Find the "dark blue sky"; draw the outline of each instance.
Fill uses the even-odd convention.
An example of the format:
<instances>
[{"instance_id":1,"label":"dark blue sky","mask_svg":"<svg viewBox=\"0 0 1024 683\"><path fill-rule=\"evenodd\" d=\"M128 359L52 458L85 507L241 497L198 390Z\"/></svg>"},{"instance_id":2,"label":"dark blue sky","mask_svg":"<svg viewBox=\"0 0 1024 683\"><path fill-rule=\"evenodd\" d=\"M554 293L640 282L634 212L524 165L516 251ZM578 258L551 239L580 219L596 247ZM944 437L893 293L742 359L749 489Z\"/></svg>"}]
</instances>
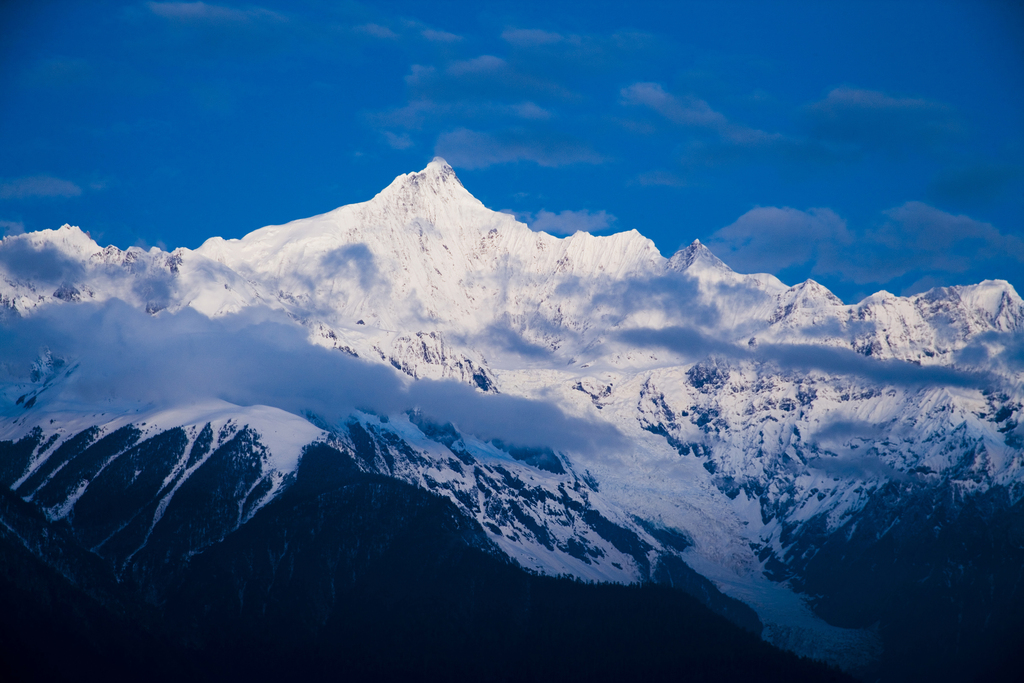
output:
<instances>
[{"instance_id":1,"label":"dark blue sky","mask_svg":"<svg viewBox=\"0 0 1024 683\"><path fill-rule=\"evenodd\" d=\"M211 235L230 237L370 198L398 174L422 168L436 153L448 158L469 190L491 208L513 211L535 227L555 232L640 230L667 255L698 237L738 271L771 271L792 284L812 276L849 302L882 287L899 294L1002 277L1024 292L1024 11L1020 2L739 3L393 2L43 2L0 3L0 230L9 233L78 224L104 244L194 248Z\"/></svg>"}]
</instances>

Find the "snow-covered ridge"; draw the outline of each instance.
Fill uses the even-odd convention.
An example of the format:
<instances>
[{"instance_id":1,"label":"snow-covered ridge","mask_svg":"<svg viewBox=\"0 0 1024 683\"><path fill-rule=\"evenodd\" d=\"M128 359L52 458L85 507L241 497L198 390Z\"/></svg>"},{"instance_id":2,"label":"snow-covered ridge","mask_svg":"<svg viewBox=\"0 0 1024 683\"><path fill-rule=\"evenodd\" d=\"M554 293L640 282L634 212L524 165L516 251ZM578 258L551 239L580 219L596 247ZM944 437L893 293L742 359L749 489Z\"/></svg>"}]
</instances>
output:
<instances>
[{"instance_id":1,"label":"snow-covered ridge","mask_svg":"<svg viewBox=\"0 0 1024 683\"><path fill-rule=\"evenodd\" d=\"M651 242L633 230L601 238L581 232L563 239L533 231L508 215L487 209L464 188L447 162L436 158L421 172L402 175L371 200L284 225L261 228L236 241L213 237L195 251L100 247L78 228L68 227L6 238L0 246L0 304L23 315L52 303L121 299L152 313L191 307L209 316L226 315L255 305L280 309L311 327L329 329L337 344L366 357L388 357L396 338L422 332L462 341L463 357L501 364L511 350L548 351L564 362L609 361L608 336L619 329L693 326L733 344L752 338L779 343L823 343L879 358L897 358L923 364L950 364L954 353L983 331L1014 332L1024 328L1024 302L1008 283L994 280L968 287L939 288L908 298L881 292L849 307L813 280L789 288L772 275L735 273L696 240L666 261Z\"/></svg>"},{"instance_id":2,"label":"snow-covered ridge","mask_svg":"<svg viewBox=\"0 0 1024 683\"><path fill-rule=\"evenodd\" d=\"M949 490L961 498L1001 487L1014 502L1024 496L1024 376L1000 355L1024 330L1024 300L1004 281L935 289L908 298L880 292L849 306L814 280L788 286L769 274L737 274L696 240L667 260L636 230L602 237L581 233L562 238L535 231L508 215L489 210L465 189L449 165L437 158L421 172L402 175L373 199L313 217L262 228L238 240L210 239L195 251L101 247L77 227L6 237L0 244L0 324L13 325L75 305L125 302L148 323L200 315L220 321L268 310L301 326L311 343L422 380L453 380L481 392L527 397L623 435L614 452L553 451L534 461L519 460L481 436L419 422L409 415L353 414L351 423L319 425L278 409L210 402L220 396L194 396L198 408L131 406L105 397L78 410L52 401L65 377L88 358L56 358L43 348L31 376L5 377L0 440L22 438L37 426L47 440L56 429L118 428L143 422L196 437L205 422L251 425L269 497L286 483L304 442L326 438L354 450L353 424L374 438L369 467L448 496L523 565L591 579L645 580L666 548L650 529L674 529L687 538L682 554L721 587L754 606L778 643L838 660L842 644L871 637L825 626L785 585L766 579L767 568L795 567L829 537L851 536L876 493L895 481L909 490ZM646 551L625 554L579 515L582 505L642 540ZM78 499L71 495L53 509L56 516L73 514Z\"/></svg>"}]
</instances>

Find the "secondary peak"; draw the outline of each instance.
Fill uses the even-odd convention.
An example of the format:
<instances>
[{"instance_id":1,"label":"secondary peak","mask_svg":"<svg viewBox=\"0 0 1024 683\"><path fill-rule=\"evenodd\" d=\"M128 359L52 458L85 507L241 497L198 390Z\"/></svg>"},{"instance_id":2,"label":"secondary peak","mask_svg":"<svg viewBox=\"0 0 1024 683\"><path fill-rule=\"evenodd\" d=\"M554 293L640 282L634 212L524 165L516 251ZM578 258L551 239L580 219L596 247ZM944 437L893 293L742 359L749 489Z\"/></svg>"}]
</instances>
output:
<instances>
[{"instance_id":1,"label":"secondary peak","mask_svg":"<svg viewBox=\"0 0 1024 683\"><path fill-rule=\"evenodd\" d=\"M699 240L695 239L691 244L675 253L669 261L669 268L675 270L682 271L687 269L696 263L701 263L702 265L724 270L731 270L728 266L719 259L704 245Z\"/></svg>"}]
</instances>

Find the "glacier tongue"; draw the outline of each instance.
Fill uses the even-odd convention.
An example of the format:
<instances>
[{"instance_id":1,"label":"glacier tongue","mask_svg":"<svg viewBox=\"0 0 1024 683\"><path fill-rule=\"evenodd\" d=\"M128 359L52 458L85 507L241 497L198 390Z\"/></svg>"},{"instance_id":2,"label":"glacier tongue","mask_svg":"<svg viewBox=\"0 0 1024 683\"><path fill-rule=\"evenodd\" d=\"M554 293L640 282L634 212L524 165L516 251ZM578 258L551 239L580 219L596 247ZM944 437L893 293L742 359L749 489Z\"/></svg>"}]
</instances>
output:
<instances>
[{"instance_id":1,"label":"glacier tongue","mask_svg":"<svg viewBox=\"0 0 1024 683\"><path fill-rule=\"evenodd\" d=\"M1024 302L1008 282L994 281L900 297L882 291L850 306L812 280L790 287L768 274L736 274L697 240L667 259L636 230L603 237L580 233L563 238L532 230L509 215L489 210L466 190L445 160L435 159L423 171L400 176L371 200L229 240L213 237L195 251L102 247L73 226L6 238L0 244L0 306L7 326L54 314L62 306L123 302L158 319L193 311L218 320L272 311L302 326L312 344L394 369L415 380L451 380L488 394L504 394L556 405L568 416L616 431L625 443L600 452L579 448L527 450L407 414L375 415L360 411L338 424L307 414L318 426L272 407L224 404L220 396L196 396L194 407L117 404L110 399L76 409L56 399L82 358L41 357L36 377L18 376L12 363L3 392L3 439L21 439L37 427L50 439L49 419L61 424L61 439L98 425L106 434L144 421L167 432L182 426L194 442L205 423L231 419L248 426L267 454L250 484L265 499L286 486L303 443L324 438L354 452L368 448L365 466L448 496L526 567L598 580L651 580L665 555L681 556L727 593L754 605L774 641L808 655L842 660L842 648L877 654L876 636L861 629L838 629L813 616L796 595L816 552L869 526L866 518L892 490L945 491L958 503L991 490L1005 490L1011 505L1024 498L1024 376L1008 352L1024 330ZM85 478L50 509L71 517L92 484ZM53 451L42 450L17 483L27 481ZM666 530L687 540L673 547Z\"/></svg>"}]
</instances>

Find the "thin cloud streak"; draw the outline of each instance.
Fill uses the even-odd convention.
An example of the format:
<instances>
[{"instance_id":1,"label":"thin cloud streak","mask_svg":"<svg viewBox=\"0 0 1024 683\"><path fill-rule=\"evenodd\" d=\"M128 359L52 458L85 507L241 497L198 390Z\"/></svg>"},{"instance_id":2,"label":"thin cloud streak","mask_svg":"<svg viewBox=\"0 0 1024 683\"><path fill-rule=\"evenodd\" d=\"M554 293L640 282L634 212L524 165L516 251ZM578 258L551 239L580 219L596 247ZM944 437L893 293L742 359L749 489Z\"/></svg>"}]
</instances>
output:
<instances>
[{"instance_id":1,"label":"thin cloud streak","mask_svg":"<svg viewBox=\"0 0 1024 683\"><path fill-rule=\"evenodd\" d=\"M540 136L521 130L508 130L495 133L486 133L463 128L440 135L435 147L435 154L448 160L453 166L468 169L477 169L500 164L528 161L543 167L558 167L581 163L601 165L606 159L583 143L562 137Z\"/></svg>"},{"instance_id":2,"label":"thin cloud streak","mask_svg":"<svg viewBox=\"0 0 1024 683\"><path fill-rule=\"evenodd\" d=\"M50 176L41 175L21 178L2 183L0 183L0 199L54 198L52 197L67 198L80 196L83 192L78 185L70 181Z\"/></svg>"},{"instance_id":3,"label":"thin cloud streak","mask_svg":"<svg viewBox=\"0 0 1024 683\"><path fill-rule=\"evenodd\" d=\"M444 31L431 29L425 29L421 31L421 35L427 40L432 42L447 43L453 43L463 41L463 36Z\"/></svg>"},{"instance_id":4,"label":"thin cloud streak","mask_svg":"<svg viewBox=\"0 0 1024 683\"><path fill-rule=\"evenodd\" d=\"M959 132L961 128L954 111L946 105L920 98L894 97L879 91L844 87L833 89L824 99L806 106L811 138L843 144L851 144L865 150L877 149L895 155L912 150L928 151L933 150Z\"/></svg>"},{"instance_id":5,"label":"thin cloud streak","mask_svg":"<svg viewBox=\"0 0 1024 683\"><path fill-rule=\"evenodd\" d=\"M200 1L191 3L181 2L151 2L145 3L150 11L161 18L194 23L210 23L214 24L235 23L245 23L268 20L278 22L287 21L286 17L277 12L268 9L257 7L241 10L229 7L217 5L210 5Z\"/></svg>"},{"instance_id":6,"label":"thin cloud streak","mask_svg":"<svg viewBox=\"0 0 1024 683\"><path fill-rule=\"evenodd\" d=\"M620 94L624 104L646 106L673 123L684 126L711 130L732 144L743 145L761 144L782 138L778 135L731 123L722 113L716 111L705 101L693 96L677 97L666 92L659 83L637 83L621 90Z\"/></svg>"},{"instance_id":7,"label":"thin cloud streak","mask_svg":"<svg viewBox=\"0 0 1024 683\"><path fill-rule=\"evenodd\" d=\"M677 327L658 329L637 328L620 332L617 339L636 346L665 349L690 358L712 355L739 361L770 363L785 371L817 371L832 375L851 375L883 385L916 388L931 386L951 386L975 388L987 387L995 381L991 374L971 372L939 366L922 366L899 360L881 360L869 358L848 349L818 346L809 344L759 344L751 349L717 339L694 329Z\"/></svg>"}]
</instances>

